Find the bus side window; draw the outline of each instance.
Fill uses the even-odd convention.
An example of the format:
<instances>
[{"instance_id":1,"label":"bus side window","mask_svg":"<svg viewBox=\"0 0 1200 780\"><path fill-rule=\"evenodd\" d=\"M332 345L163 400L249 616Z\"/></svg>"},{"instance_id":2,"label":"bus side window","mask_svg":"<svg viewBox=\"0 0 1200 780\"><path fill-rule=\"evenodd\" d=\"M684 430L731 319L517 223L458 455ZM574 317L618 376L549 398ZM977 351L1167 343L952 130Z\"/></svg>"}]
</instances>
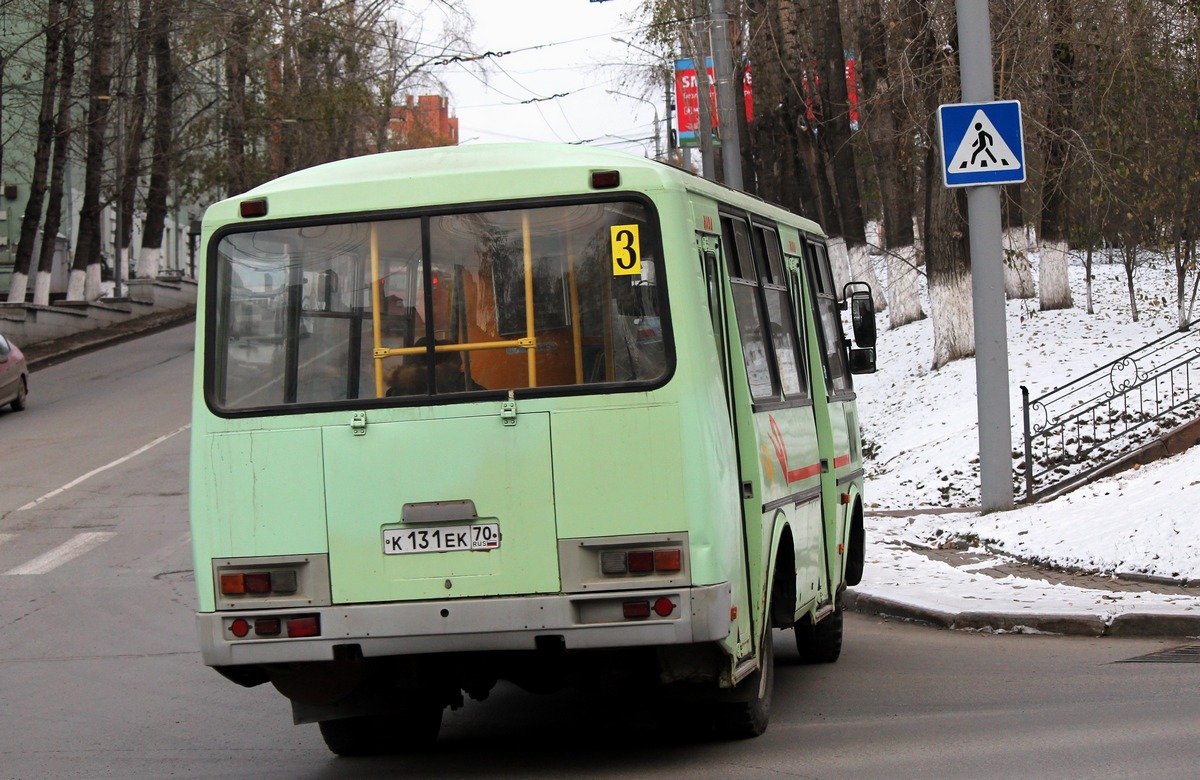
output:
<instances>
[{"instance_id":1,"label":"bus side window","mask_svg":"<svg viewBox=\"0 0 1200 780\"><path fill-rule=\"evenodd\" d=\"M767 401L779 398L778 383L767 347L758 300L758 281L754 266L754 258L748 224L744 219L722 216L721 221L726 262L730 276L735 312L752 399Z\"/></svg>"},{"instance_id":2,"label":"bus side window","mask_svg":"<svg viewBox=\"0 0 1200 780\"><path fill-rule=\"evenodd\" d=\"M781 246L777 232L771 228L755 225L754 236L762 268L760 275L762 292L770 327L770 340L784 393L787 399L806 398L808 394L802 364L801 351L797 349L796 316L786 284Z\"/></svg>"},{"instance_id":3,"label":"bus side window","mask_svg":"<svg viewBox=\"0 0 1200 780\"><path fill-rule=\"evenodd\" d=\"M852 388L850 376L846 363L846 345L828 258L824 245L809 241L804 247L814 307L819 320L819 332L828 386L831 393L849 392Z\"/></svg>"}]
</instances>

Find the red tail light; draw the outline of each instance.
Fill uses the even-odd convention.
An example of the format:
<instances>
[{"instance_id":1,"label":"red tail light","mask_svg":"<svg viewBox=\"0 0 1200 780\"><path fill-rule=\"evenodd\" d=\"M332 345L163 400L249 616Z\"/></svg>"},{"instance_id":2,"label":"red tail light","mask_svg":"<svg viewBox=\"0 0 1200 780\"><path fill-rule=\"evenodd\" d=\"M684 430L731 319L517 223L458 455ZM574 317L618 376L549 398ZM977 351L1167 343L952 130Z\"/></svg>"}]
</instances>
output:
<instances>
[{"instance_id":1,"label":"red tail light","mask_svg":"<svg viewBox=\"0 0 1200 780\"><path fill-rule=\"evenodd\" d=\"M681 550L677 549L664 549L654 551L654 567L657 572L677 572L681 570L682 561Z\"/></svg>"},{"instance_id":2,"label":"red tail light","mask_svg":"<svg viewBox=\"0 0 1200 780\"><path fill-rule=\"evenodd\" d=\"M624 617L628 619L646 618L649 617L651 609L648 601L627 601L622 604Z\"/></svg>"},{"instance_id":3,"label":"red tail light","mask_svg":"<svg viewBox=\"0 0 1200 780\"><path fill-rule=\"evenodd\" d=\"M315 615L288 618L286 621L287 636L292 638L301 637L311 637L320 635L319 616Z\"/></svg>"},{"instance_id":4,"label":"red tail light","mask_svg":"<svg viewBox=\"0 0 1200 780\"><path fill-rule=\"evenodd\" d=\"M271 591L271 574L267 571L244 574L245 592L255 594L269 594Z\"/></svg>"},{"instance_id":5,"label":"red tail light","mask_svg":"<svg viewBox=\"0 0 1200 780\"><path fill-rule=\"evenodd\" d=\"M628 557L628 568L630 573L651 573L654 569L654 555L653 551L646 550L630 551Z\"/></svg>"}]
</instances>

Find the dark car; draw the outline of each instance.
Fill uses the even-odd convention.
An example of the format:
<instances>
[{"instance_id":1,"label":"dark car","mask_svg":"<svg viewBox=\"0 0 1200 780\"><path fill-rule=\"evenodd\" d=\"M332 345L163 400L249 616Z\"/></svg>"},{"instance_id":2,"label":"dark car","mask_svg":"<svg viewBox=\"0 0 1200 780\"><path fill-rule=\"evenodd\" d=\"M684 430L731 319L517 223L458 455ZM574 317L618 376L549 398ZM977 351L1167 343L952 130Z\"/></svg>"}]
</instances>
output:
<instances>
[{"instance_id":1,"label":"dark car","mask_svg":"<svg viewBox=\"0 0 1200 780\"><path fill-rule=\"evenodd\" d=\"M0 335L0 408L9 403L14 411L24 410L28 389L28 369L24 356L15 344Z\"/></svg>"}]
</instances>

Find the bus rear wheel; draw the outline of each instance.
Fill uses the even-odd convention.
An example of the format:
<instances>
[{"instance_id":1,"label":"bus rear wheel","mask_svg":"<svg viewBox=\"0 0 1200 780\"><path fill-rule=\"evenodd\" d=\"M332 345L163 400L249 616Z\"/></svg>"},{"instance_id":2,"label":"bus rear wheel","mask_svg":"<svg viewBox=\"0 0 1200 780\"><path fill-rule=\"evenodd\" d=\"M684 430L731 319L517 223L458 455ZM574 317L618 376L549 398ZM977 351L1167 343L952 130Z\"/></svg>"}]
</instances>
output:
<instances>
[{"instance_id":1,"label":"bus rear wheel","mask_svg":"<svg viewBox=\"0 0 1200 780\"><path fill-rule=\"evenodd\" d=\"M844 611L840 606L835 611L819 622L814 624L808 616L794 626L797 649L802 664L832 663L838 660L842 648L844 617Z\"/></svg>"},{"instance_id":2,"label":"bus rear wheel","mask_svg":"<svg viewBox=\"0 0 1200 780\"><path fill-rule=\"evenodd\" d=\"M751 675L723 698L713 704L713 722L718 737L725 739L745 739L759 736L766 731L769 721L771 707L774 671L774 658L772 632L768 627L763 642L759 670Z\"/></svg>"},{"instance_id":3,"label":"bus rear wheel","mask_svg":"<svg viewBox=\"0 0 1200 780\"><path fill-rule=\"evenodd\" d=\"M319 722L322 737L329 750L338 756L349 757L388 754L409 754L428 750L436 741L442 721L443 705L433 698L407 702L402 710L392 714L359 716Z\"/></svg>"}]
</instances>

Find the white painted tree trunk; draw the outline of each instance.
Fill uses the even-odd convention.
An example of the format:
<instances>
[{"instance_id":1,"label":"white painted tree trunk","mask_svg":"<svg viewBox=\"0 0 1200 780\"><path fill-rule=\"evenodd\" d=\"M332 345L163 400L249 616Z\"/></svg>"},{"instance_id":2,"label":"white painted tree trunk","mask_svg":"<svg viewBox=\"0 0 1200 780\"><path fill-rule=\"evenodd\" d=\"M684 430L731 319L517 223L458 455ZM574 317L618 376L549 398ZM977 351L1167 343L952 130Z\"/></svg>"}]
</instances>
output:
<instances>
[{"instance_id":1,"label":"white painted tree trunk","mask_svg":"<svg viewBox=\"0 0 1200 780\"><path fill-rule=\"evenodd\" d=\"M916 266L916 248L912 246L887 249L888 286L887 290L890 327L894 328L923 319L925 315L921 308L919 292L919 271Z\"/></svg>"},{"instance_id":2,"label":"white painted tree trunk","mask_svg":"<svg viewBox=\"0 0 1200 780\"><path fill-rule=\"evenodd\" d=\"M103 295L101 267L100 263L92 263L87 266L85 288L87 301L93 301L97 300Z\"/></svg>"},{"instance_id":3,"label":"white painted tree trunk","mask_svg":"<svg viewBox=\"0 0 1200 780\"><path fill-rule=\"evenodd\" d=\"M139 278L157 279L160 271L160 263L162 256L162 252L161 248L147 247L143 246L140 251L137 267L137 274Z\"/></svg>"},{"instance_id":4,"label":"white painted tree trunk","mask_svg":"<svg viewBox=\"0 0 1200 780\"><path fill-rule=\"evenodd\" d=\"M69 301L85 301L87 271L72 269L69 277L66 298Z\"/></svg>"},{"instance_id":5,"label":"white painted tree trunk","mask_svg":"<svg viewBox=\"0 0 1200 780\"><path fill-rule=\"evenodd\" d=\"M1065 309L1074 306L1069 284L1068 261L1068 247L1066 242L1047 242L1041 245L1039 273L1040 280L1040 309L1045 310Z\"/></svg>"},{"instance_id":6,"label":"white painted tree trunk","mask_svg":"<svg viewBox=\"0 0 1200 780\"><path fill-rule=\"evenodd\" d=\"M8 303L24 303L27 292L28 278L27 274L14 271L11 275L8 295L7 300Z\"/></svg>"},{"instance_id":7,"label":"white painted tree trunk","mask_svg":"<svg viewBox=\"0 0 1200 780\"><path fill-rule=\"evenodd\" d=\"M1006 297L1010 299L1029 299L1036 296L1031 264L1028 256L1026 235L1023 226L1006 230L1003 237L1003 248L1005 263L1004 276Z\"/></svg>"},{"instance_id":8,"label":"white painted tree trunk","mask_svg":"<svg viewBox=\"0 0 1200 780\"><path fill-rule=\"evenodd\" d=\"M35 279L33 303L39 305L49 305L49 299L51 283L51 273L39 271Z\"/></svg>"},{"instance_id":9,"label":"white painted tree trunk","mask_svg":"<svg viewBox=\"0 0 1200 780\"><path fill-rule=\"evenodd\" d=\"M840 291L846 283L850 282L853 278L850 266L848 250L844 239L840 237L830 238L827 244L828 255L832 273L832 280L836 289Z\"/></svg>"},{"instance_id":10,"label":"white painted tree trunk","mask_svg":"<svg viewBox=\"0 0 1200 780\"><path fill-rule=\"evenodd\" d=\"M934 369L940 368L953 360L974 355L975 343L971 281L969 274L957 274L953 276L930 281L929 291L934 333Z\"/></svg>"},{"instance_id":11,"label":"white painted tree trunk","mask_svg":"<svg viewBox=\"0 0 1200 780\"><path fill-rule=\"evenodd\" d=\"M874 269L871 259L869 245L861 244L848 248L850 270L853 281L866 282L871 288L873 301L877 312L887 308L887 299L883 287L880 283ZM840 301L843 285L837 287L837 293Z\"/></svg>"}]
</instances>

